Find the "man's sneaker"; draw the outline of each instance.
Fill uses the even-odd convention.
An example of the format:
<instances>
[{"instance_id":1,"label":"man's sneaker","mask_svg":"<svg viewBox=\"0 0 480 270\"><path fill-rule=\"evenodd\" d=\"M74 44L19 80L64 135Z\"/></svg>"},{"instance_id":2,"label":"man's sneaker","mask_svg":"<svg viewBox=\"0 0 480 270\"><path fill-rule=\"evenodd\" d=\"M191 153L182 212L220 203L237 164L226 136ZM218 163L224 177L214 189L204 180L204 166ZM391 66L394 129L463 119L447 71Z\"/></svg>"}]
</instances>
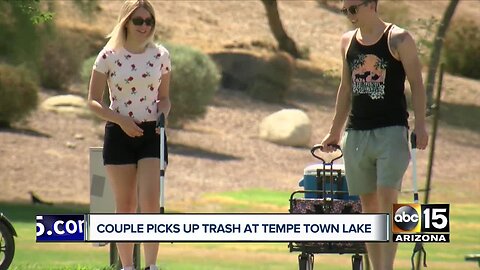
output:
<instances>
[{"instance_id":1,"label":"man's sneaker","mask_svg":"<svg viewBox=\"0 0 480 270\"><path fill-rule=\"evenodd\" d=\"M143 269L146 270L159 270L157 266L155 265L151 265L145 268Z\"/></svg>"}]
</instances>

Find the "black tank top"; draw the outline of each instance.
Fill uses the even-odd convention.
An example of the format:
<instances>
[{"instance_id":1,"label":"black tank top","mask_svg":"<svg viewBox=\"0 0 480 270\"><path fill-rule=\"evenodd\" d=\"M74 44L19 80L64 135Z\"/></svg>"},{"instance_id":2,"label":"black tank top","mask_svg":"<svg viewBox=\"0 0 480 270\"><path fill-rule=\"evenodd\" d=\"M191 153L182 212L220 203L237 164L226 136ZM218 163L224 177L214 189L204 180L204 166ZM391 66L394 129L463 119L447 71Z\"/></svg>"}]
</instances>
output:
<instances>
[{"instance_id":1,"label":"black tank top","mask_svg":"<svg viewBox=\"0 0 480 270\"><path fill-rule=\"evenodd\" d=\"M408 127L408 116L406 99L404 94L405 72L402 63L393 57L389 49L388 42L389 33L392 27L391 23L384 32L378 42L372 45L364 45L360 44L356 37L358 30L354 34L349 47L347 51L346 58L350 70L352 90L352 106L347 127L349 129L365 130L398 125Z\"/></svg>"}]
</instances>

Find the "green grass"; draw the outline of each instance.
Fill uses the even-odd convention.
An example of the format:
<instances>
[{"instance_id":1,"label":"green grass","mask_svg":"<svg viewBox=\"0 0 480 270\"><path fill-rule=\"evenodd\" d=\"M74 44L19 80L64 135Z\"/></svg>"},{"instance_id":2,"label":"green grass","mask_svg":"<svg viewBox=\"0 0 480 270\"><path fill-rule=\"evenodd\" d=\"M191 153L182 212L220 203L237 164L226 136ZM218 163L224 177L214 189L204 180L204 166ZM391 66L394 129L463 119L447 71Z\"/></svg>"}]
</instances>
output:
<instances>
[{"instance_id":1,"label":"green grass","mask_svg":"<svg viewBox=\"0 0 480 270\"><path fill-rule=\"evenodd\" d=\"M21 270L56 269L60 270L69 269L77 270L108 269L109 253L109 247L94 247L89 243L35 243L35 215L39 214L82 213L88 212L88 206L76 205L50 206L40 206L4 203L0 203L0 211L6 214L12 222L18 234L16 240L16 251L14 261L10 269ZM254 244L238 243L161 243L160 248L158 262L162 270L234 270L252 269L277 270L297 269L297 253L289 253L287 243L258 243ZM463 257L467 254L480 252L480 212L477 205L469 204L451 204L451 243L445 244L425 244L428 255L428 269L479 269L474 262L465 262ZM275 212L288 211L288 203L289 193L263 190L247 190L243 191L209 194L196 203L205 206L221 203L222 207L217 211L222 212ZM315 269L351 269L349 255L329 254L317 254L315 258ZM413 244L400 244L397 257L396 268L402 270L410 269L410 260Z\"/></svg>"},{"instance_id":2,"label":"green grass","mask_svg":"<svg viewBox=\"0 0 480 270\"><path fill-rule=\"evenodd\" d=\"M271 204L277 206L286 206L285 199L286 197L287 199L290 193L286 192L276 192L260 189L252 189L247 191L227 192L221 193L216 196L229 197L235 199L235 200L247 202L253 206L258 203L259 204Z\"/></svg>"},{"instance_id":3,"label":"green grass","mask_svg":"<svg viewBox=\"0 0 480 270\"><path fill-rule=\"evenodd\" d=\"M215 203L217 207L220 207L220 212L283 212L288 211L288 199L290 195L290 192L271 191L260 189L250 189L246 191L237 191L218 193L204 195L203 200L204 201L211 204Z\"/></svg>"}]
</instances>

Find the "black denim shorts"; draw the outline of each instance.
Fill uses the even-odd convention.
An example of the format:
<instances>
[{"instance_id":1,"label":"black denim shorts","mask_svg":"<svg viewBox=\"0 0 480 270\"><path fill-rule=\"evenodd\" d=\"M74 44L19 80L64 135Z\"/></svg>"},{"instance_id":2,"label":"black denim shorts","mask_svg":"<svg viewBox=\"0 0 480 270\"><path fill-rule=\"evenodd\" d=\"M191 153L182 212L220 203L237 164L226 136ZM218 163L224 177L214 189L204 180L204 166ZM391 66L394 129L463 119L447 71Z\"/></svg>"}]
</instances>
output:
<instances>
[{"instance_id":1,"label":"black denim shorts","mask_svg":"<svg viewBox=\"0 0 480 270\"><path fill-rule=\"evenodd\" d=\"M119 125L112 122L106 122L105 129L103 151L103 155L104 165L137 164L140 159L147 158L160 158L160 135L155 132L156 124L155 120L150 122L143 122L139 124L139 127L143 129L143 135L139 137L131 137L126 134ZM165 132L164 143L165 146L164 151L165 163L168 163L167 137Z\"/></svg>"}]
</instances>

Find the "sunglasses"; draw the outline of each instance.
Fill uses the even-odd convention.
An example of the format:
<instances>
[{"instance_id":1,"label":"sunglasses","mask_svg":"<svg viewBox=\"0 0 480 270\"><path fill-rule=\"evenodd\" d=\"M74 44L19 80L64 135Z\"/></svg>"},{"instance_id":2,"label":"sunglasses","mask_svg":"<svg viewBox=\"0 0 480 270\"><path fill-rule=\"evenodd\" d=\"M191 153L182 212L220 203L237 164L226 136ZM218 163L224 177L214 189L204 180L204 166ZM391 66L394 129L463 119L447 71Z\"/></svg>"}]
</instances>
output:
<instances>
[{"instance_id":1,"label":"sunglasses","mask_svg":"<svg viewBox=\"0 0 480 270\"><path fill-rule=\"evenodd\" d=\"M152 26L156 23L155 22L153 18L150 18L144 19L140 17L136 17L131 19L132 23L136 26L141 26L145 23L148 26Z\"/></svg>"},{"instance_id":2,"label":"sunglasses","mask_svg":"<svg viewBox=\"0 0 480 270\"><path fill-rule=\"evenodd\" d=\"M367 4L371 1L370 0L366 0L359 4L350 6L351 7L341 9L341 13L342 11L343 15L348 16L348 12L349 13L352 15L356 15L360 6Z\"/></svg>"}]
</instances>

